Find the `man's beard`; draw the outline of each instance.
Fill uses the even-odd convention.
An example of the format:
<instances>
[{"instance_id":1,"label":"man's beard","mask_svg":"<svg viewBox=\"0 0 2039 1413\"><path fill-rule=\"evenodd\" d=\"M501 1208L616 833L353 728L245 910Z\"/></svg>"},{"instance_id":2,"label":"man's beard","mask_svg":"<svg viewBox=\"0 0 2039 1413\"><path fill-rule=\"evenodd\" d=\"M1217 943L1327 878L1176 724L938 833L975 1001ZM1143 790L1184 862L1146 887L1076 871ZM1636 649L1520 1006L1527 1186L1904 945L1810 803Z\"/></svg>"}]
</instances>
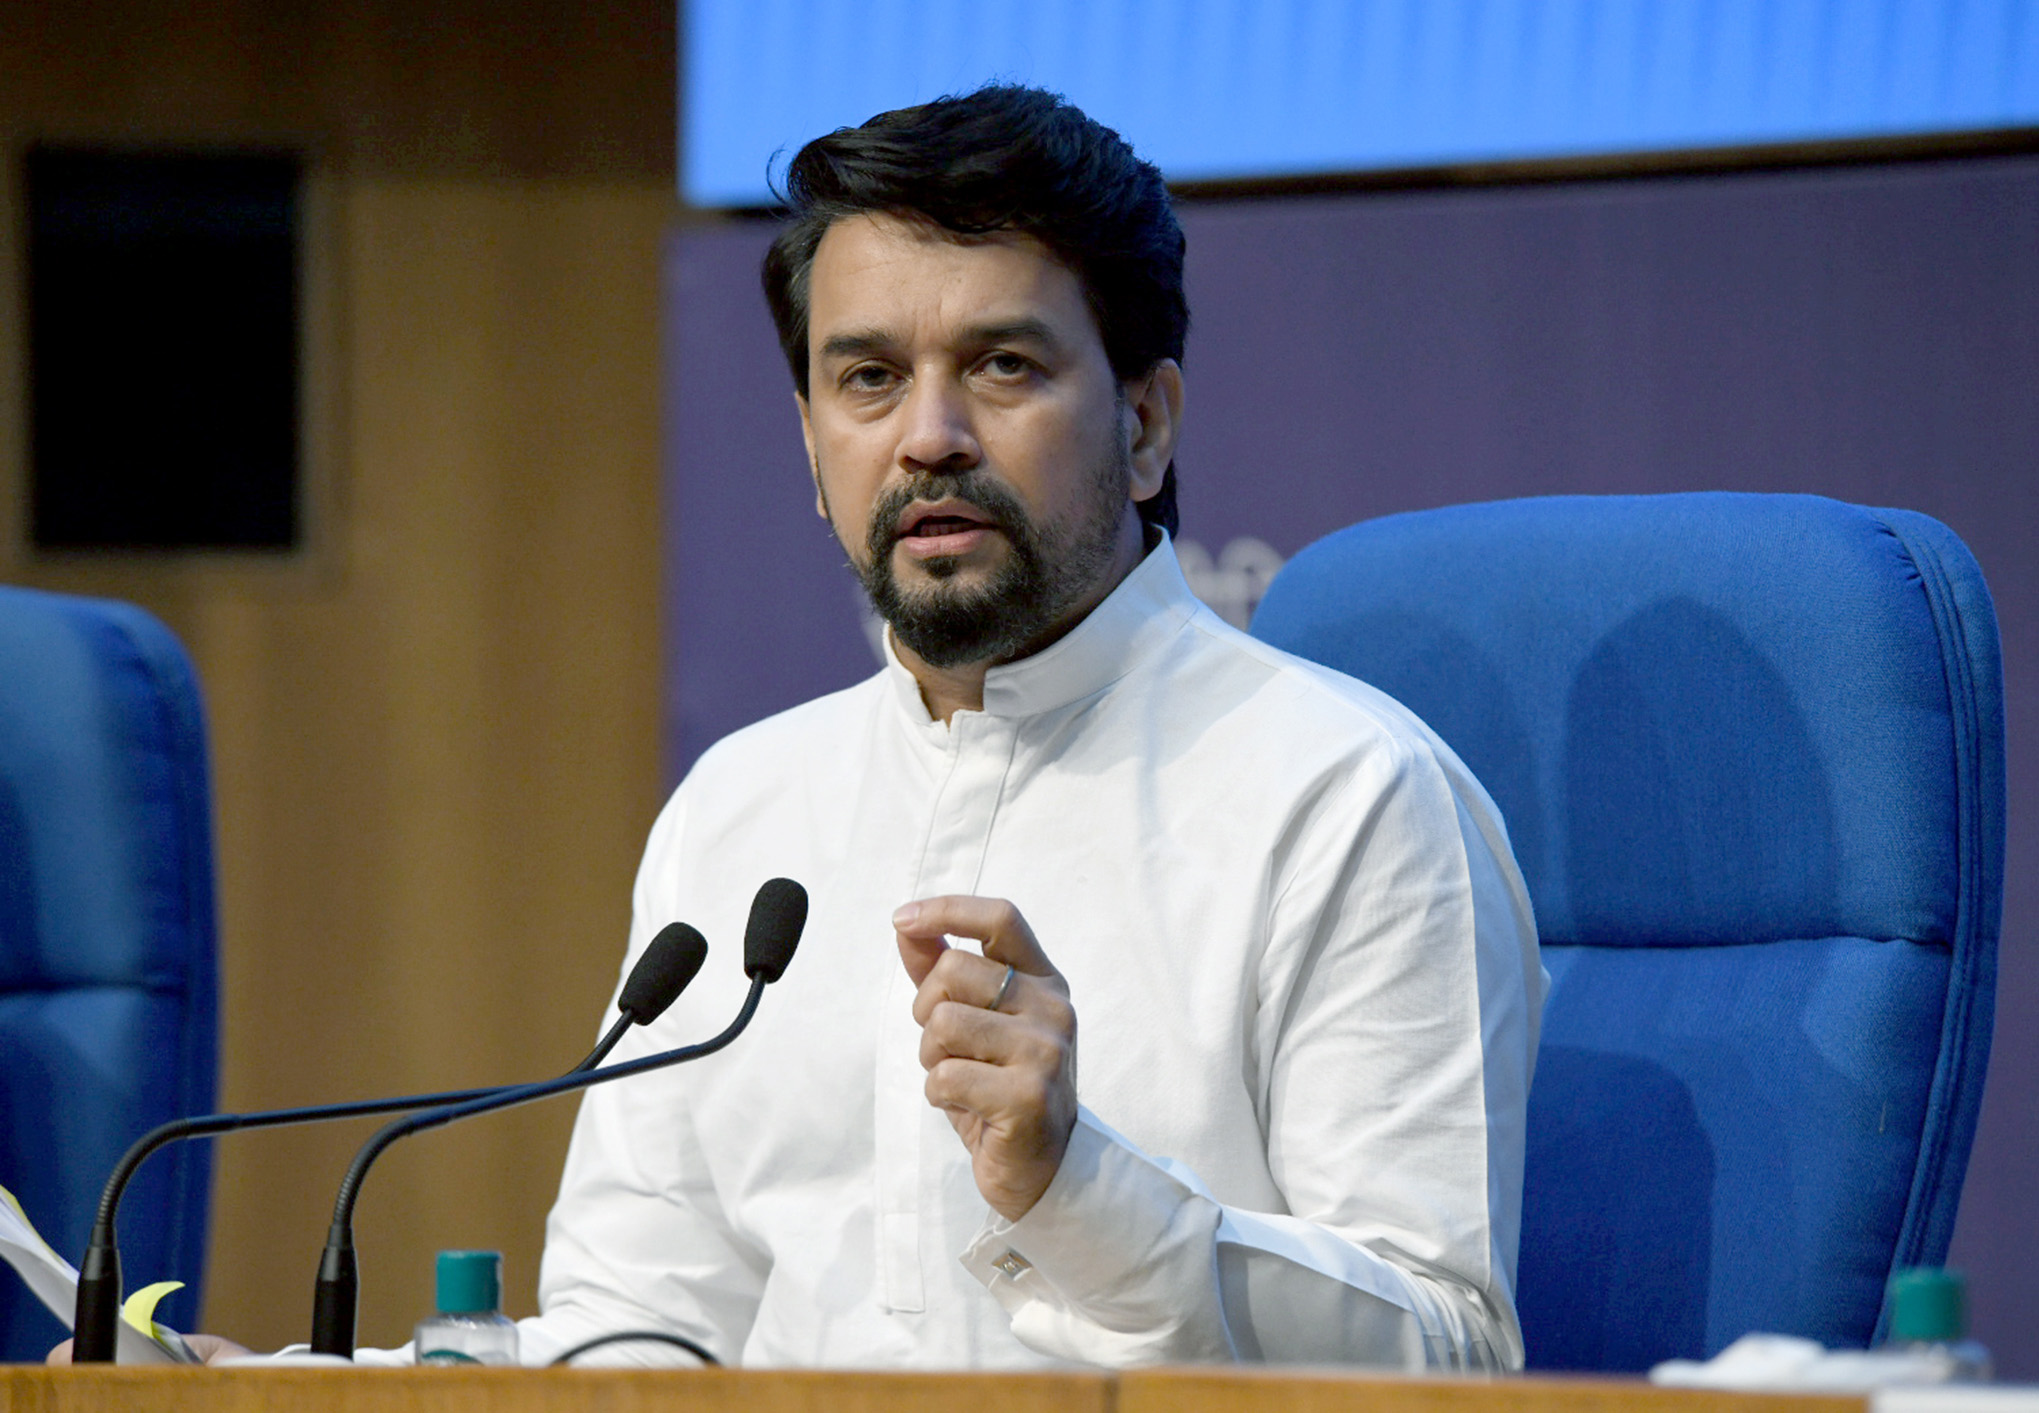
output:
<instances>
[{"instance_id":1,"label":"man's beard","mask_svg":"<svg viewBox=\"0 0 2039 1413\"><path fill-rule=\"evenodd\" d=\"M1092 474L1083 511L1064 527L1038 525L1004 483L977 471L920 473L892 488L872 508L866 542L867 562L857 570L870 602L901 643L932 668L950 668L976 662L1002 663L1023 656L1052 634L1109 570L1128 503L1131 464L1124 445L1115 438ZM962 569L954 556L926 560L921 568L934 583L910 591L900 585L891 565L902 515L917 501L932 503L946 498L967 502L1007 539L1009 552L990 579L972 588L948 582Z\"/></svg>"}]
</instances>

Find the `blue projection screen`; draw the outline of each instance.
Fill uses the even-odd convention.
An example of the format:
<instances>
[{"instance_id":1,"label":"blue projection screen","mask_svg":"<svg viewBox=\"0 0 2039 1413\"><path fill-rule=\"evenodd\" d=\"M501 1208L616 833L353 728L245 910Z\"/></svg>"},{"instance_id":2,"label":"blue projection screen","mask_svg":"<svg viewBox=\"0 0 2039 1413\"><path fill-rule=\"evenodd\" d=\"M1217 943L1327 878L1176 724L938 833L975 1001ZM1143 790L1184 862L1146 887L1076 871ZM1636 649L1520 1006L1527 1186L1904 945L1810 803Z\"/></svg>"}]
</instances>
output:
<instances>
[{"instance_id":1,"label":"blue projection screen","mask_svg":"<svg viewBox=\"0 0 2039 1413\"><path fill-rule=\"evenodd\" d=\"M768 205L768 178L805 139L887 109L1003 79L1055 88L1125 135L1174 181L1250 179L2039 126L2039 0L1032 0L1005 7L922 0L683 0L680 141L683 198L699 207Z\"/></svg>"}]
</instances>

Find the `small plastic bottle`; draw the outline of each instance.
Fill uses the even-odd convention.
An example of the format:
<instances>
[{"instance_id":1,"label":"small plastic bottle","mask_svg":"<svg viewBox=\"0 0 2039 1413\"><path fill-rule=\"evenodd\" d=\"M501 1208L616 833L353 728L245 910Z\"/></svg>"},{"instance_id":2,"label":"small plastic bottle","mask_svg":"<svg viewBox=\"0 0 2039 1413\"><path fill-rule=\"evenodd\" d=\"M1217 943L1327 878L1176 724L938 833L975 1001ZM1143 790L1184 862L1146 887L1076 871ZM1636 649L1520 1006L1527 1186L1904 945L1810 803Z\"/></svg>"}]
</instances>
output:
<instances>
[{"instance_id":1,"label":"small plastic bottle","mask_svg":"<svg viewBox=\"0 0 2039 1413\"><path fill-rule=\"evenodd\" d=\"M519 1362L517 1325L500 1312L501 1256L498 1251L440 1251L436 1267L436 1300L439 1314L418 1324L415 1334L415 1360L420 1365L488 1364L513 1366Z\"/></svg>"},{"instance_id":2,"label":"small plastic bottle","mask_svg":"<svg viewBox=\"0 0 2039 1413\"><path fill-rule=\"evenodd\" d=\"M1919 1267L1900 1269L1890 1280L1891 1314L1887 1349L1932 1368L1935 1382L1984 1382L1992 1379L1992 1365L1987 1349L1967 1336L1966 1288L1963 1273L1942 1268Z\"/></svg>"}]
</instances>

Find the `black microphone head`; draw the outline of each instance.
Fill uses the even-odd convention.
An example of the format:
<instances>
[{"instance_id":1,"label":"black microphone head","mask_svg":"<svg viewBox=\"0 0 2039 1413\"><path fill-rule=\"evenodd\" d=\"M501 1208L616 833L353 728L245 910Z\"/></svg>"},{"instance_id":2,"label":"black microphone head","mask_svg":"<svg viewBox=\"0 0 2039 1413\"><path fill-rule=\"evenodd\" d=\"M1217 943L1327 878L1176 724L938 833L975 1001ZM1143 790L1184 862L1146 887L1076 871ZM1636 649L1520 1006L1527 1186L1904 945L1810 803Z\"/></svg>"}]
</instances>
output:
<instances>
[{"instance_id":1,"label":"black microphone head","mask_svg":"<svg viewBox=\"0 0 2039 1413\"><path fill-rule=\"evenodd\" d=\"M623 986L619 1000L619 1010L639 1025L648 1025L663 1013L694 978L705 961L708 945L700 932L684 922L673 922L658 933L632 969Z\"/></svg>"},{"instance_id":2,"label":"black microphone head","mask_svg":"<svg viewBox=\"0 0 2039 1413\"><path fill-rule=\"evenodd\" d=\"M773 878L762 885L753 901L745 936L745 971L748 976L771 983L779 980L790 961L805 925L808 908L808 894L801 885L788 878Z\"/></svg>"}]
</instances>

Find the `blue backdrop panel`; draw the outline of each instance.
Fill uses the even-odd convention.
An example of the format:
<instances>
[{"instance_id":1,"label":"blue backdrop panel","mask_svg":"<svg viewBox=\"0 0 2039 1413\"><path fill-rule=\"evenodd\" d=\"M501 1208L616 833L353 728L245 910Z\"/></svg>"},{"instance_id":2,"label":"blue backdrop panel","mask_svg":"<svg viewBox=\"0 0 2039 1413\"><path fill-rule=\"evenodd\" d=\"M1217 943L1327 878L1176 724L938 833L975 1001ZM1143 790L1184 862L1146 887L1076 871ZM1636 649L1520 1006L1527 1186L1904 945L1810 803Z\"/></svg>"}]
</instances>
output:
<instances>
[{"instance_id":1,"label":"blue backdrop panel","mask_svg":"<svg viewBox=\"0 0 2039 1413\"><path fill-rule=\"evenodd\" d=\"M934 0L689 0L684 6L680 136L683 196L697 205L764 205L767 168L812 136L892 108L1002 79L1061 90L1130 140L1173 179L1236 178L2009 127L2039 123L2039 29L2029 0L1344 0L1037 0L1024 6L975 7Z\"/></svg>"}]
</instances>

